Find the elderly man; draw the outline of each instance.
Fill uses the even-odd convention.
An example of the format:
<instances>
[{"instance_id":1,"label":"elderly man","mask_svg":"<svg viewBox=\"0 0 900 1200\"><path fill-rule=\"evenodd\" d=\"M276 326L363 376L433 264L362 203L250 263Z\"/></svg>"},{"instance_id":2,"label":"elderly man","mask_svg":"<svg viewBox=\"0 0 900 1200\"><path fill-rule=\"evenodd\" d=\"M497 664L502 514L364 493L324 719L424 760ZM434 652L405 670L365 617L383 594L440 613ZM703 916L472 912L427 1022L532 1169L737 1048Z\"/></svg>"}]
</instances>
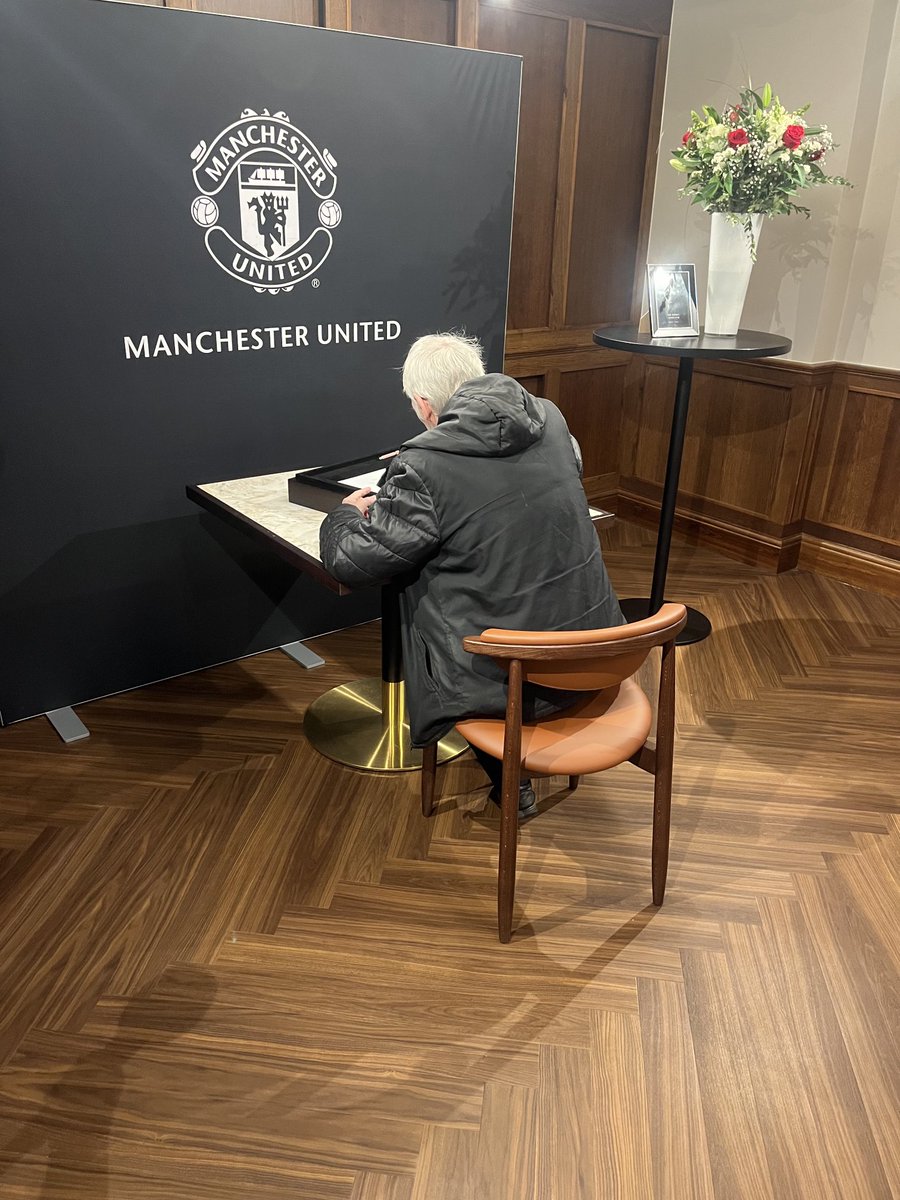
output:
<instances>
[{"instance_id":1,"label":"elderly man","mask_svg":"<svg viewBox=\"0 0 900 1200\"><path fill-rule=\"evenodd\" d=\"M548 630L600 628L625 622L606 572L580 480L580 454L560 412L551 402L533 397L511 377L485 373L481 349L474 339L441 333L417 339L403 366L403 389L426 431L406 441L391 462L378 495L361 488L328 515L321 529L321 560L339 581L356 588L396 579L400 585L404 668L412 743L423 747L447 733L457 721L474 716L503 716L506 705L506 675L495 663L463 651L462 637L490 627ZM542 719L573 704L579 695L526 685L523 695L524 720ZM475 750L492 783L491 799L499 803L501 762ZM521 781L520 818L537 811L530 780Z\"/></svg>"}]
</instances>

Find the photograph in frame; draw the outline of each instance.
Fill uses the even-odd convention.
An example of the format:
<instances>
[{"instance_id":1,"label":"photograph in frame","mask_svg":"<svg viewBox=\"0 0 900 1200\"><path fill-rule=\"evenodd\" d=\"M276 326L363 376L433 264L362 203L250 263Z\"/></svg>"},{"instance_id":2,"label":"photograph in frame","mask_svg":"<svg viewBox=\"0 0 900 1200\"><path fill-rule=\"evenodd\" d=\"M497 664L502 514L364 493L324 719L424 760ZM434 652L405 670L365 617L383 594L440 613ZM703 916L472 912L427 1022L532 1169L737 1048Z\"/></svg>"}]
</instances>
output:
<instances>
[{"instance_id":1,"label":"photograph in frame","mask_svg":"<svg viewBox=\"0 0 900 1200\"><path fill-rule=\"evenodd\" d=\"M695 270L694 264L648 264L647 269L650 324L653 337L686 337L699 335L700 331Z\"/></svg>"}]
</instances>

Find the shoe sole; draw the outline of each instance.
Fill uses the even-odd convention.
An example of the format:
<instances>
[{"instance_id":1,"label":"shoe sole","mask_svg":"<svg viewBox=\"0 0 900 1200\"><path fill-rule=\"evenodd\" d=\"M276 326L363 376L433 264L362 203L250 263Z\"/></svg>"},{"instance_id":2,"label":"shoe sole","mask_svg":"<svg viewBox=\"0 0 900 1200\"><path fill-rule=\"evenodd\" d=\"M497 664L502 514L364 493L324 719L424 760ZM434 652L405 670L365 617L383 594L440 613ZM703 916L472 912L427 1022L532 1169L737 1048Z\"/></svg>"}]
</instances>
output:
<instances>
[{"instance_id":1,"label":"shoe sole","mask_svg":"<svg viewBox=\"0 0 900 1200\"><path fill-rule=\"evenodd\" d=\"M527 808L518 810L518 818L520 822L524 819L529 818L538 814L539 810L537 803L534 803ZM501 806L499 801L489 795L488 800L499 810Z\"/></svg>"}]
</instances>

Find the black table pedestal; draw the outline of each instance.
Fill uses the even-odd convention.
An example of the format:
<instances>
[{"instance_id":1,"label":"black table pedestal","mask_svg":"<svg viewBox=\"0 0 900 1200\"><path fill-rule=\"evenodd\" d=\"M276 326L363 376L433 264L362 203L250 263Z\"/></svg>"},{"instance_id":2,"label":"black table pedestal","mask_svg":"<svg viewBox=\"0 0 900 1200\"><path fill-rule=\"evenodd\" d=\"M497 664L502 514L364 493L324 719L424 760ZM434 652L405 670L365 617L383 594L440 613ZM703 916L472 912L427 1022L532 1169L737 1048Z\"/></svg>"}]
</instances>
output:
<instances>
[{"instance_id":1,"label":"black table pedestal","mask_svg":"<svg viewBox=\"0 0 900 1200\"><path fill-rule=\"evenodd\" d=\"M382 678L366 678L331 689L310 704L304 718L304 731L309 742L324 756L344 765L361 770L387 772L420 770L423 751L412 746L406 709L405 684L403 680L399 591L394 583L381 588L382 614ZM469 749L466 740L453 729L438 742L437 761L442 764Z\"/></svg>"},{"instance_id":2,"label":"black table pedestal","mask_svg":"<svg viewBox=\"0 0 900 1200\"><path fill-rule=\"evenodd\" d=\"M750 330L739 330L736 335L718 337L701 333L689 338L652 337L632 325L600 328L594 331L593 340L597 345L630 352L679 357L679 365L665 479L662 495L659 526L650 597L630 598L620 601L621 610L629 623L656 613L665 601L666 579L690 397L694 358L749 359L784 354L792 348L790 340L773 335ZM688 607L687 623L675 641L680 645L691 644L704 640L712 632L708 617L698 610Z\"/></svg>"},{"instance_id":3,"label":"black table pedestal","mask_svg":"<svg viewBox=\"0 0 900 1200\"><path fill-rule=\"evenodd\" d=\"M620 607L628 622L639 620L656 613L665 601L665 590L671 539L673 530L676 504L693 371L693 357L680 357L661 509L650 598L630 598L620 601ZM691 644L705 639L711 633L711 625L707 617L698 610L688 607L688 621L675 640L678 645Z\"/></svg>"}]
</instances>

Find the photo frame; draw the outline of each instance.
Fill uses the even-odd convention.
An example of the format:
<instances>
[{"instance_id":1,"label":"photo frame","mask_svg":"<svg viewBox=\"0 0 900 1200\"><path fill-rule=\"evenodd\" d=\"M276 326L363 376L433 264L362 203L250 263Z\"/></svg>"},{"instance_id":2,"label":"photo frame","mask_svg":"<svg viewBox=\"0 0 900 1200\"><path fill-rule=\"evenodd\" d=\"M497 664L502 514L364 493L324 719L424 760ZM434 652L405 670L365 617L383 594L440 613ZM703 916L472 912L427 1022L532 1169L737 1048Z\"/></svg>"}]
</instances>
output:
<instances>
[{"instance_id":1,"label":"photo frame","mask_svg":"<svg viewBox=\"0 0 900 1200\"><path fill-rule=\"evenodd\" d=\"M679 263L675 264L647 264L649 308L651 331L653 337L686 337L699 335L700 331L696 281L694 264Z\"/></svg>"}]
</instances>

